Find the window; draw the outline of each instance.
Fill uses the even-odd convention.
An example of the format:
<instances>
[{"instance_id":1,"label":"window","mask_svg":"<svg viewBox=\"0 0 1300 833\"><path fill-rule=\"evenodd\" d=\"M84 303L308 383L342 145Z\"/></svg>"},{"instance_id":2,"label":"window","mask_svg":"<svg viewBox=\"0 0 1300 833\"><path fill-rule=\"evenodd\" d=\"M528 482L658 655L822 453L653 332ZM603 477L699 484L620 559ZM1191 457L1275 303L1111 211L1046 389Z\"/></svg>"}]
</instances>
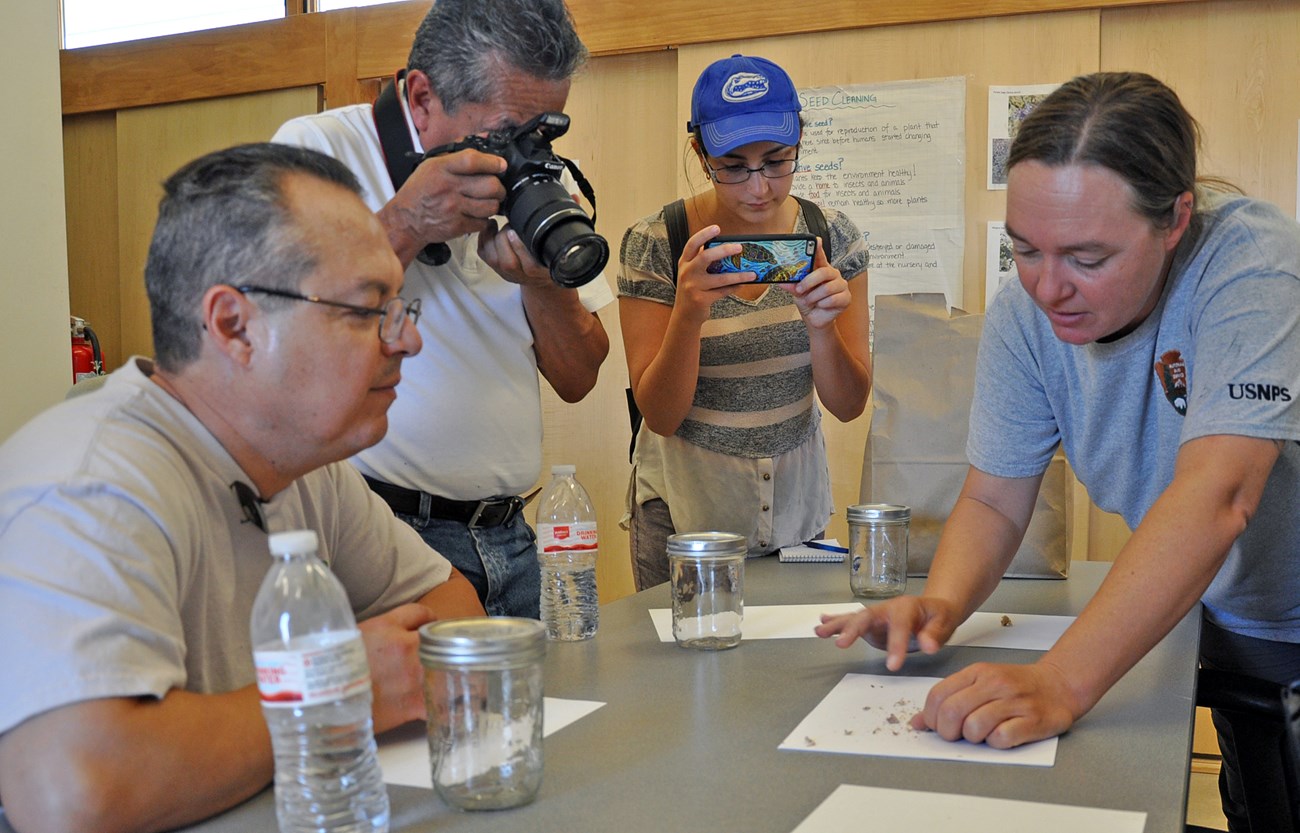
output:
<instances>
[{"instance_id":1,"label":"window","mask_svg":"<svg viewBox=\"0 0 1300 833\"><path fill-rule=\"evenodd\" d=\"M64 47L69 49L246 23L285 17L285 0L206 0L182 3L173 0L63 0L63 27Z\"/></svg>"},{"instance_id":2,"label":"window","mask_svg":"<svg viewBox=\"0 0 1300 833\"><path fill-rule=\"evenodd\" d=\"M395 2L400 0L317 0L317 10L322 12L345 8L377 5Z\"/></svg>"}]
</instances>

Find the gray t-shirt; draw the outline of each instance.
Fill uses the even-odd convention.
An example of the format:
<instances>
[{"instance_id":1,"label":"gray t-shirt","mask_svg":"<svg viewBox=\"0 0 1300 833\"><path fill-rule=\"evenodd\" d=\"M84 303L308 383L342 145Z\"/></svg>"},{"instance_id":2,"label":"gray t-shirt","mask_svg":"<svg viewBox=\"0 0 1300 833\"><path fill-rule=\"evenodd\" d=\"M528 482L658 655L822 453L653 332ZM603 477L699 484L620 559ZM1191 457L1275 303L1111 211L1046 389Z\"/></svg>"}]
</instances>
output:
<instances>
[{"instance_id":1,"label":"gray t-shirt","mask_svg":"<svg viewBox=\"0 0 1300 833\"><path fill-rule=\"evenodd\" d=\"M1237 634L1300 643L1300 518L1300 268L1300 227L1270 204L1241 197L1214 195L1202 211L1203 227L1197 239L1181 243L1158 307L1135 331L1111 343L1069 345L1056 339L1047 320L1018 283L999 291L988 311L979 353L967 451L970 464L997 477L1026 477L1043 472L1058 442L1097 506L1121 514L1134 529L1172 480L1177 452L1184 442L1211 434L1288 440L1274 468L1254 519L1234 544L1222 569L1202 598L1211 621Z\"/></svg>"},{"instance_id":2,"label":"gray t-shirt","mask_svg":"<svg viewBox=\"0 0 1300 833\"><path fill-rule=\"evenodd\" d=\"M99 391L64 402L30 422L0 447L0 633L0 667L10 682L0 700L0 733L39 713L67 704L104 697L163 696L173 687L203 693L223 693L255 682L248 626L253 600L271 564L266 533L246 521L230 483L249 479L219 443L184 406L147 377L148 361L133 358ZM371 493L354 467L342 461L304 475L259 508L269 532L310 527L319 533L321 556L344 585L357 618L364 619L419 598L449 578L451 565Z\"/></svg>"}]
</instances>

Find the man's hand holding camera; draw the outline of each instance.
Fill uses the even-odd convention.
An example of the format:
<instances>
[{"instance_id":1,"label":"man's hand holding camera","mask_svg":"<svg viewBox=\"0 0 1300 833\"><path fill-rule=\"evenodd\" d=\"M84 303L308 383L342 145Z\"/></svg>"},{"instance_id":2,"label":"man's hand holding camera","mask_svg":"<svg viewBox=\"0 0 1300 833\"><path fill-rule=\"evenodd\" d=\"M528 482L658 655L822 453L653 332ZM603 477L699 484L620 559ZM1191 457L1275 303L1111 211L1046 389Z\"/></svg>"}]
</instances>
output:
<instances>
[{"instance_id":1,"label":"man's hand holding camera","mask_svg":"<svg viewBox=\"0 0 1300 833\"><path fill-rule=\"evenodd\" d=\"M504 127L481 136L474 134L454 143L428 149L421 164L470 149L497 156L505 166L497 173L503 196L493 214L505 214L514 233L501 235L495 223L482 226L479 254L506 279L522 285L534 285L534 263L544 265L553 283L572 290L596 278L609 258L608 242L594 230L594 217L589 217L559 181L567 166L594 205L594 192L574 164L552 153L551 141L567 132L570 122L567 115L557 112L540 113L521 126Z\"/></svg>"},{"instance_id":2,"label":"man's hand holding camera","mask_svg":"<svg viewBox=\"0 0 1300 833\"><path fill-rule=\"evenodd\" d=\"M463 234L478 233L478 256L505 280L520 286L524 311L533 334L537 367L563 401L576 403L594 386L599 366L608 351L608 341L597 317L586 310L574 289L598 278L610 255L607 241L594 231L594 217L589 217L559 180L567 167L594 206L594 193L576 168L552 152L550 141L566 132L570 122L566 114L541 113L520 126L510 126L428 149L408 180L380 214L393 246L406 266L417 258L438 267L451 255L444 243ZM496 215L506 215L508 226L499 227Z\"/></svg>"},{"instance_id":3,"label":"man's hand holding camera","mask_svg":"<svg viewBox=\"0 0 1300 833\"><path fill-rule=\"evenodd\" d=\"M390 240L404 267L409 265L427 244L445 242L467 234L486 231L507 193L499 176L506 170L506 159L470 147L455 153L429 158L419 164L401 189L378 213L388 233Z\"/></svg>"},{"instance_id":4,"label":"man's hand holding camera","mask_svg":"<svg viewBox=\"0 0 1300 833\"><path fill-rule=\"evenodd\" d=\"M489 219L478 238L478 255L505 280L523 286L561 289L551 279L550 270L536 259L514 229L509 225L500 226L496 219Z\"/></svg>"}]
</instances>

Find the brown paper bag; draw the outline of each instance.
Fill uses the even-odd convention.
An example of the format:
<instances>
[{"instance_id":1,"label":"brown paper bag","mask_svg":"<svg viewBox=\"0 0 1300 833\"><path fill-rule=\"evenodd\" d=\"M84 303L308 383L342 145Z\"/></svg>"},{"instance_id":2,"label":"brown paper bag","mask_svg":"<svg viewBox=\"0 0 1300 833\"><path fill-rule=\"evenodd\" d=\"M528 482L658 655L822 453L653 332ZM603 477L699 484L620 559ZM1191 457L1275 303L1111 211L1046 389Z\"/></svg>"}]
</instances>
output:
<instances>
[{"instance_id":1,"label":"brown paper bag","mask_svg":"<svg viewBox=\"0 0 1300 833\"><path fill-rule=\"evenodd\" d=\"M873 413L864 459L859 499L864 503L896 503L911 506L908 575L925 575L929 570L943 525L955 503L968 468L965 450L975 373L977 347L984 317L953 309L950 317L943 294L920 293L908 295L878 295L875 304L874 335ZM1069 485L1067 463L1058 453L1045 472L1033 516L1021 546L1007 572L1007 577L1065 578L1068 574L1066 509Z\"/></svg>"}]
</instances>

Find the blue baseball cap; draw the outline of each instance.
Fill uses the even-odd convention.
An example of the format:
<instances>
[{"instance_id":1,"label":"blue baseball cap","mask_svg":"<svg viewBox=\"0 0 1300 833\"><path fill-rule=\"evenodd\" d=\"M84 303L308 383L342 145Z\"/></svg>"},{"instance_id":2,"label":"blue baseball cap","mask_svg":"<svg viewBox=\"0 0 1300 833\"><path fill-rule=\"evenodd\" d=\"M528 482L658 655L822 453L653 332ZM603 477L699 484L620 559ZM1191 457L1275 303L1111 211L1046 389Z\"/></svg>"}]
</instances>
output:
<instances>
[{"instance_id":1,"label":"blue baseball cap","mask_svg":"<svg viewBox=\"0 0 1300 833\"><path fill-rule=\"evenodd\" d=\"M691 119L687 126L688 133L699 130L706 152L712 156L720 156L740 146L761 141L770 141L792 146L800 143L801 129L798 114L801 110L798 94L789 76L783 69L767 59L737 54L709 65L697 81L693 91Z\"/></svg>"}]
</instances>

